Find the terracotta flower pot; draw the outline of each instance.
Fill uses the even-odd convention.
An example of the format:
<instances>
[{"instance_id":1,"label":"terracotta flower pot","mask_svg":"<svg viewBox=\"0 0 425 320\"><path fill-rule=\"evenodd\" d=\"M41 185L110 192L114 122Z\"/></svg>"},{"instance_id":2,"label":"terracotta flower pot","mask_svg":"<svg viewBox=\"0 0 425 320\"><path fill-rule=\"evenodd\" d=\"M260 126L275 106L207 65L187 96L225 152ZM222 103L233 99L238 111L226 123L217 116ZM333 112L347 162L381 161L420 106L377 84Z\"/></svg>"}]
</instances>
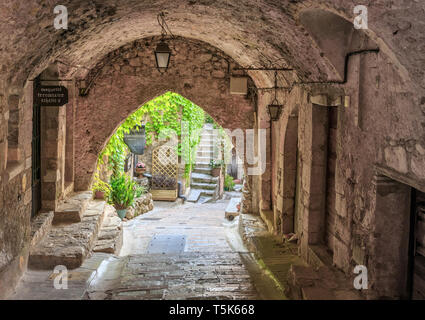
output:
<instances>
[{"instance_id":1,"label":"terracotta flower pot","mask_svg":"<svg viewBox=\"0 0 425 320\"><path fill-rule=\"evenodd\" d=\"M95 199L104 199L105 197L105 192L103 191L96 191L95 194Z\"/></svg>"},{"instance_id":2,"label":"terracotta flower pot","mask_svg":"<svg viewBox=\"0 0 425 320\"><path fill-rule=\"evenodd\" d=\"M219 166L218 168L214 168L211 170L211 174L213 177L217 177L221 175L220 174L221 169Z\"/></svg>"},{"instance_id":3,"label":"terracotta flower pot","mask_svg":"<svg viewBox=\"0 0 425 320\"><path fill-rule=\"evenodd\" d=\"M137 176L141 176L142 174L146 172L146 168L137 168L136 167L135 172Z\"/></svg>"}]
</instances>

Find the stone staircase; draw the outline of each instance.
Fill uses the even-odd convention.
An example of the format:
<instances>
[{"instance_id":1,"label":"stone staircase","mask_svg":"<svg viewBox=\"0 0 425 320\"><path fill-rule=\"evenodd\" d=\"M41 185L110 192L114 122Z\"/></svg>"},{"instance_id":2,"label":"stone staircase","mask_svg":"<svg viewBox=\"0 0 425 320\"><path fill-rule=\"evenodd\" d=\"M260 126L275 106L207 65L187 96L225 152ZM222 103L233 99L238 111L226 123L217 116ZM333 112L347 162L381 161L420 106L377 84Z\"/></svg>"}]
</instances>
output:
<instances>
[{"instance_id":1,"label":"stone staircase","mask_svg":"<svg viewBox=\"0 0 425 320\"><path fill-rule=\"evenodd\" d=\"M29 259L29 269L43 270L52 269L58 265L63 265L70 269L74 269L80 267L86 258L94 251L99 252L118 253L122 242L121 221L116 216L115 209L104 202L100 200L92 200L92 196L91 192L81 192L71 194L68 198L58 205L58 209L53 212L41 213L33 220L31 233L32 237Z\"/></svg>"},{"instance_id":2,"label":"stone staircase","mask_svg":"<svg viewBox=\"0 0 425 320\"><path fill-rule=\"evenodd\" d=\"M191 191L187 201L192 202L203 203L211 201L216 199L218 191L218 177L212 177L211 172L210 162L213 158L214 150L214 138L215 140L213 125L211 124L205 124L202 133L200 143L197 149L197 154L195 166L191 178Z\"/></svg>"}]
</instances>

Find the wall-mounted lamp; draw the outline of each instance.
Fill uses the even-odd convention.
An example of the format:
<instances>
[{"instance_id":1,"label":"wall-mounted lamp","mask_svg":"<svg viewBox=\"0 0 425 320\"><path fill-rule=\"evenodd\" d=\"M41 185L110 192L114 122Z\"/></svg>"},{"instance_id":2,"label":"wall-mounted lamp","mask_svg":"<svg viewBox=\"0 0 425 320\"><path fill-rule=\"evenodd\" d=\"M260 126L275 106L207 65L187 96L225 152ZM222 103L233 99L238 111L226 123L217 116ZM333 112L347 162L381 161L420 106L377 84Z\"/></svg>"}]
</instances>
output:
<instances>
[{"instance_id":1,"label":"wall-mounted lamp","mask_svg":"<svg viewBox=\"0 0 425 320\"><path fill-rule=\"evenodd\" d=\"M277 96L277 71L275 71L275 85L274 87L275 95L274 99L271 104L270 103L267 107L270 118L272 121L276 121L279 120L280 116L284 106L278 103Z\"/></svg>"},{"instance_id":2,"label":"wall-mounted lamp","mask_svg":"<svg viewBox=\"0 0 425 320\"><path fill-rule=\"evenodd\" d=\"M162 12L157 15L158 24L159 24L161 28L161 40L154 51L156 63L156 66L159 72L162 73L166 72L169 66L170 59L172 52L168 45L165 41L165 38L169 33L173 39L174 37L165 21L165 14Z\"/></svg>"}]
</instances>

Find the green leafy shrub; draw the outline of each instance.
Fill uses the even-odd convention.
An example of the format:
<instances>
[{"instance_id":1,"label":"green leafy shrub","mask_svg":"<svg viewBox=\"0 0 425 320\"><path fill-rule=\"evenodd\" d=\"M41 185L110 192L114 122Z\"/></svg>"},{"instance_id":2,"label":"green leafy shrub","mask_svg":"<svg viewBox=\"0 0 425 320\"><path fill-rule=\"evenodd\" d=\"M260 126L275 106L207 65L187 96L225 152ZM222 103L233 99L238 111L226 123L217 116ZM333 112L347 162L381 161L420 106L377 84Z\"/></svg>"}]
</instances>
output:
<instances>
[{"instance_id":1,"label":"green leafy shrub","mask_svg":"<svg viewBox=\"0 0 425 320\"><path fill-rule=\"evenodd\" d=\"M138 198L147 193L147 188L138 184L136 184L134 189L135 193L135 198Z\"/></svg>"},{"instance_id":2,"label":"green leafy shrub","mask_svg":"<svg viewBox=\"0 0 425 320\"><path fill-rule=\"evenodd\" d=\"M98 163L103 164L104 156L108 156L108 164L110 169L116 174L123 171L125 157L129 152L128 148L124 142L124 134L127 133L137 125L145 121L146 145L151 145L154 140L159 138L166 139L175 136L179 137L178 153L186 163L185 172L185 177L188 177L193 165L196 154L196 147L200 141L201 133L205 120L205 112L201 108L179 94L171 92L166 93L146 103L135 112L129 116L115 132L99 156ZM182 131L182 122L184 130Z\"/></svg>"},{"instance_id":3,"label":"green leafy shrub","mask_svg":"<svg viewBox=\"0 0 425 320\"><path fill-rule=\"evenodd\" d=\"M215 122L213 118L209 115L207 114L205 119L205 123L212 124L216 123Z\"/></svg>"},{"instance_id":4,"label":"green leafy shrub","mask_svg":"<svg viewBox=\"0 0 425 320\"><path fill-rule=\"evenodd\" d=\"M94 194L96 191L103 192L106 200L108 198L111 191L111 186L107 183L100 179L99 173L96 173L94 179L94 185L93 183L92 190Z\"/></svg>"},{"instance_id":5,"label":"green leafy shrub","mask_svg":"<svg viewBox=\"0 0 425 320\"><path fill-rule=\"evenodd\" d=\"M224 166L224 160L211 159L210 162L210 167L213 168L218 168Z\"/></svg>"},{"instance_id":6,"label":"green leafy shrub","mask_svg":"<svg viewBox=\"0 0 425 320\"><path fill-rule=\"evenodd\" d=\"M224 183L224 187L226 191L233 191L233 189L235 185L234 180L233 182L234 178L231 176L226 174Z\"/></svg>"},{"instance_id":7,"label":"green leafy shrub","mask_svg":"<svg viewBox=\"0 0 425 320\"><path fill-rule=\"evenodd\" d=\"M110 185L111 187L111 191L108 197L108 203L112 204L118 210L125 209L133 205L134 200L136 191L135 192L136 183L129 176L124 173L117 173L111 177Z\"/></svg>"}]
</instances>

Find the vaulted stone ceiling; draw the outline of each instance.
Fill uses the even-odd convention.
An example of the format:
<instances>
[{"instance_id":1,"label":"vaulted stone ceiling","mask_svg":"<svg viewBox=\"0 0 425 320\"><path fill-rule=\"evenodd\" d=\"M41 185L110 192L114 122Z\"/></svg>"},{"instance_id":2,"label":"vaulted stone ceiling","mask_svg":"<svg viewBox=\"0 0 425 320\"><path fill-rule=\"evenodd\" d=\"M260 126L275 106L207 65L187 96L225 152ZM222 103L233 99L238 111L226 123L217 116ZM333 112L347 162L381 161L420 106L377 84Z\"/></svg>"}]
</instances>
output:
<instances>
[{"instance_id":1,"label":"vaulted stone ceiling","mask_svg":"<svg viewBox=\"0 0 425 320\"><path fill-rule=\"evenodd\" d=\"M353 2L349 0L319 0L315 1L289 0L174 0L146 0L64 0L59 2L51 0L0 0L0 69L5 77L20 85L30 77L34 77L50 63L60 61L70 66L84 70L90 69L109 52L131 41L160 34L160 28L157 22L157 14L162 11L167 13L167 23L174 34L207 42L223 51L243 66L270 66L270 61L279 66L289 66L294 68L299 78L313 80L338 79L338 74L297 19L301 11L312 7L323 8L337 13L351 21L353 17ZM367 33L381 48L408 78L409 76L424 88L424 71L418 67L422 63L425 39L422 17L425 10L423 1L399 0L369 0L369 29ZM69 12L69 30L55 30L53 26L53 9L58 4L65 5ZM259 85L273 85L271 73L252 76Z\"/></svg>"}]
</instances>

